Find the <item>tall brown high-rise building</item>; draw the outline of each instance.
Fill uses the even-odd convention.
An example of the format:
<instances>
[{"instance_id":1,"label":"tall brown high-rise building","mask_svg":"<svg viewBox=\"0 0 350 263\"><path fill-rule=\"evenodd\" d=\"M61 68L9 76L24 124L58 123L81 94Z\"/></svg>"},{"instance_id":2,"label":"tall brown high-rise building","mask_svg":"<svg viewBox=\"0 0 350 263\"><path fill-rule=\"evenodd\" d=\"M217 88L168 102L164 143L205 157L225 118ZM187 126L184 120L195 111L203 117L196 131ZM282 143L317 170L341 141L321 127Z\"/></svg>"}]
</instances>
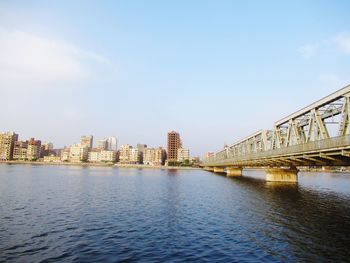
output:
<instances>
[{"instance_id":1,"label":"tall brown high-rise building","mask_svg":"<svg viewBox=\"0 0 350 263\"><path fill-rule=\"evenodd\" d=\"M172 132L168 132L168 137L167 152L167 156L168 162L176 162L177 160L177 154L178 150L181 146L181 141L179 133L178 133L174 131L170 131Z\"/></svg>"}]
</instances>

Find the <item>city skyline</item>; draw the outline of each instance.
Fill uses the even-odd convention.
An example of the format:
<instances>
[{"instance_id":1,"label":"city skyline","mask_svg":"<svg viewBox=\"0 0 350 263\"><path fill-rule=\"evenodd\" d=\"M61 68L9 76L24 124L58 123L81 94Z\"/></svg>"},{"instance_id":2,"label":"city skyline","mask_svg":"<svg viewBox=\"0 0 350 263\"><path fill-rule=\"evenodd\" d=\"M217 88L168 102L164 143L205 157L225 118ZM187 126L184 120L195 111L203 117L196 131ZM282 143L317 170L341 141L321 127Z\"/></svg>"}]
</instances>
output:
<instances>
[{"instance_id":1,"label":"city skyline","mask_svg":"<svg viewBox=\"0 0 350 263\"><path fill-rule=\"evenodd\" d=\"M44 141L52 141L60 148L68 142L72 142L82 134L94 134L95 138L104 138L105 134L114 134L118 137L120 146L127 143L134 145L145 142L150 145L165 145L167 132L174 129L186 138L185 143L195 156L203 156L206 151L215 151L263 128L272 129L273 122L318 99L349 84L350 52L349 3L342 1L311 1L306 3L299 1L280 3L275 1L235 3L228 1L181 1L174 3L161 3L154 1L127 3L111 1L98 4L92 1L82 3L66 1L2 1L0 5L0 87L3 110L0 115L3 130L15 131L27 139L34 135Z\"/></svg>"},{"instance_id":2,"label":"city skyline","mask_svg":"<svg viewBox=\"0 0 350 263\"><path fill-rule=\"evenodd\" d=\"M33 138L25 140L19 136L16 132L0 131L0 161L11 162L11 161L18 162L61 163L65 163L75 164L79 163L102 164L138 165L155 166L189 166L198 165L200 161L200 157L196 156L190 156L190 150L183 147L181 143L180 134L174 131L168 133L167 151L163 146L154 147L149 147L145 144L139 144L135 147L128 144L124 144L117 148L117 137L111 137L95 140L93 135L82 135L79 142L70 144L61 148L57 147L55 148L52 142L41 143L43 141ZM174 137L169 135L176 135Z\"/></svg>"}]
</instances>

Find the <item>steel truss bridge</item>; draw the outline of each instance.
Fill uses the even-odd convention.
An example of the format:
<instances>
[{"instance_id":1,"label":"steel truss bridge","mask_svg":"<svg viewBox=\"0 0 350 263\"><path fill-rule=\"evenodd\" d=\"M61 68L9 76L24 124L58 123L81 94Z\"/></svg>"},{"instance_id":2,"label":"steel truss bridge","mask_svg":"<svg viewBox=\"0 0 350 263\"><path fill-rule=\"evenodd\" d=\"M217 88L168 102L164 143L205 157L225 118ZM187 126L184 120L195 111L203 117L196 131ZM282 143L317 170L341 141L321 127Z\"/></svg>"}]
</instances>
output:
<instances>
[{"instance_id":1,"label":"steel truss bridge","mask_svg":"<svg viewBox=\"0 0 350 263\"><path fill-rule=\"evenodd\" d=\"M203 165L207 170L211 170L215 169L223 173L222 168L226 168L259 167L286 167L309 166L346 166L350 165L350 135L349 131L350 113L350 85L349 85L276 122L273 130L261 130L239 141L204 159Z\"/></svg>"}]
</instances>

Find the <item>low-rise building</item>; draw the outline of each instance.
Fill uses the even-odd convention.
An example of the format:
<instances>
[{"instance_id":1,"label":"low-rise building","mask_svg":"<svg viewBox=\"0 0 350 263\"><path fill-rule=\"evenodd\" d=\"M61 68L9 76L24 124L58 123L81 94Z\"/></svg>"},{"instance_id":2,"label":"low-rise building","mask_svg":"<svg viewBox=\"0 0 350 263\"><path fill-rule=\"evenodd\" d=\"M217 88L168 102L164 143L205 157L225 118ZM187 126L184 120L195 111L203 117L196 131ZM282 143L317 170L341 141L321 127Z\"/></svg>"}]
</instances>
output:
<instances>
[{"instance_id":1,"label":"low-rise building","mask_svg":"<svg viewBox=\"0 0 350 263\"><path fill-rule=\"evenodd\" d=\"M165 160L165 150L160 147L158 148L148 148L144 149L143 163L147 165L163 165Z\"/></svg>"},{"instance_id":2,"label":"low-rise building","mask_svg":"<svg viewBox=\"0 0 350 263\"><path fill-rule=\"evenodd\" d=\"M67 162L68 160L69 162L70 152L70 148L65 148L67 147L63 148L60 152L61 161Z\"/></svg>"},{"instance_id":3,"label":"low-rise building","mask_svg":"<svg viewBox=\"0 0 350 263\"><path fill-rule=\"evenodd\" d=\"M43 159L44 162L56 162L54 163L58 162L61 162L61 157L59 156L52 155L48 156L44 156Z\"/></svg>"},{"instance_id":4,"label":"low-rise building","mask_svg":"<svg viewBox=\"0 0 350 263\"><path fill-rule=\"evenodd\" d=\"M89 151L88 156L88 161L91 162L100 162L101 150L99 149L91 149L93 150Z\"/></svg>"},{"instance_id":5,"label":"low-rise building","mask_svg":"<svg viewBox=\"0 0 350 263\"><path fill-rule=\"evenodd\" d=\"M189 150L181 147L177 151L177 162L185 162L183 161L188 160L190 159L190 155Z\"/></svg>"}]
</instances>

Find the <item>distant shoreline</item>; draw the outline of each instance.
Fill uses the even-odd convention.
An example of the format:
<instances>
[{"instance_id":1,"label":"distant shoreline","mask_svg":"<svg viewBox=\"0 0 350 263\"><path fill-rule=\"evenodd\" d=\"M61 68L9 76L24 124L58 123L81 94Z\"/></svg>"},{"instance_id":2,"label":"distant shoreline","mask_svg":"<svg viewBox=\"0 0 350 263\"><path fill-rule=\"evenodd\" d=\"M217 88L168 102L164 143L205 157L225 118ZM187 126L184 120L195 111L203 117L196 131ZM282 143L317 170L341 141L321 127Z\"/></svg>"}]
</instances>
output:
<instances>
[{"instance_id":1,"label":"distant shoreline","mask_svg":"<svg viewBox=\"0 0 350 263\"><path fill-rule=\"evenodd\" d=\"M15 160L17 161L0 161L0 164L18 164L23 165L21 164L32 165L44 165L71 166L92 167L99 167L124 168L153 169L177 170L202 170L202 168L192 167L170 166L156 166L137 164L121 164L115 163L117 164L111 163L86 163L64 162L53 162L31 161L19 161Z\"/></svg>"}]
</instances>

